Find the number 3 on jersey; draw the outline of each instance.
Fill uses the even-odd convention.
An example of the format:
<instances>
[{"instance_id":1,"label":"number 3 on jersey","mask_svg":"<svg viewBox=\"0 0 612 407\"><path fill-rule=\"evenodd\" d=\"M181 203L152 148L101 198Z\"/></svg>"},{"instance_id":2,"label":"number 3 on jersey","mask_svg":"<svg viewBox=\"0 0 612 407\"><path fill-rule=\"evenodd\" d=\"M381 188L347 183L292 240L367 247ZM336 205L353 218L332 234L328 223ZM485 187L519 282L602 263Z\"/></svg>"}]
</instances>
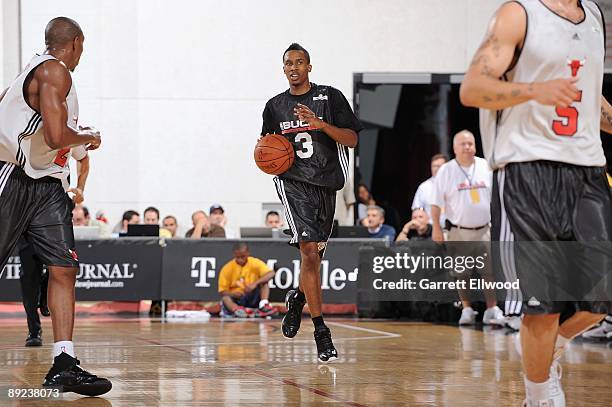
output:
<instances>
[{"instance_id":1,"label":"number 3 on jersey","mask_svg":"<svg viewBox=\"0 0 612 407\"><path fill-rule=\"evenodd\" d=\"M570 137L575 135L577 131L578 127L579 112L576 107L570 106L565 108L557 107L555 110L556 114L563 120L553 120L552 128L556 135ZM574 101L577 102L581 102L582 96L582 91L579 91L578 95Z\"/></svg>"},{"instance_id":2,"label":"number 3 on jersey","mask_svg":"<svg viewBox=\"0 0 612 407\"><path fill-rule=\"evenodd\" d=\"M302 147L300 150L296 151L297 156L303 159L309 158L313 155L314 151L312 139L311 135L305 132L301 132L296 135L295 140L296 143L301 143Z\"/></svg>"}]
</instances>

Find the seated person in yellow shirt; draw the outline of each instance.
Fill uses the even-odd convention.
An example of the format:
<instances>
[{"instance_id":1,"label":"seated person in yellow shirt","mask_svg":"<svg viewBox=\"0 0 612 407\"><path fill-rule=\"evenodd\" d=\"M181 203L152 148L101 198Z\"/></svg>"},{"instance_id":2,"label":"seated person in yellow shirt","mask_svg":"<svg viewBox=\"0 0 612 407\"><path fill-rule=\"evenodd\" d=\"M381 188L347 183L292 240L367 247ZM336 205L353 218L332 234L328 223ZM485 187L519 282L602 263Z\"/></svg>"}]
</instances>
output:
<instances>
[{"instance_id":1,"label":"seated person in yellow shirt","mask_svg":"<svg viewBox=\"0 0 612 407\"><path fill-rule=\"evenodd\" d=\"M221 317L229 317L248 318L252 312L251 309L255 308L254 317L265 317L274 315L278 312L268 302L270 290L267 282L274 277L275 272L268 267L262 260L250 256L248 245L241 242L234 245L234 258L222 267L219 277L219 286L218 290L222 297L221 306Z\"/></svg>"}]
</instances>

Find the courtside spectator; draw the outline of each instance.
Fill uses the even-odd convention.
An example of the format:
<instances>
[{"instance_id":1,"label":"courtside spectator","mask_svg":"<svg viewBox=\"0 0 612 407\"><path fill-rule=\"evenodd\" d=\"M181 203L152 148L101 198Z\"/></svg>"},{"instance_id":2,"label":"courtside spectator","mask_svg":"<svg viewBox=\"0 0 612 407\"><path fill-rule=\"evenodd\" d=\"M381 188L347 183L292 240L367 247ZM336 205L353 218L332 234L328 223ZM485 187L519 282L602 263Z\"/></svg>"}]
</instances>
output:
<instances>
[{"instance_id":1,"label":"courtside spectator","mask_svg":"<svg viewBox=\"0 0 612 407\"><path fill-rule=\"evenodd\" d=\"M371 238L384 238L388 239L392 241L395 240L396 231L393 227L388 225L384 224L385 218L385 213L384 209L379 206L375 205L370 205L367 209L367 225L369 234Z\"/></svg>"},{"instance_id":2,"label":"courtside spectator","mask_svg":"<svg viewBox=\"0 0 612 407\"><path fill-rule=\"evenodd\" d=\"M412 211L412 219L406 223L398 235L396 241L417 240L431 240L432 234L432 226L427 212L423 208L418 208Z\"/></svg>"},{"instance_id":3,"label":"courtside spectator","mask_svg":"<svg viewBox=\"0 0 612 407\"><path fill-rule=\"evenodd\" d=\"M419 185L414 197L411 208L413 211L418 208L422 208L426 211L431 223L431 204L433 193L434 180L439 168L448 161L448 157L444 154L435 154L431 159L431 177ZM444 218L442 214L441 219L441 225L444 225Z\"/></svg>"},{"instance_id":4,"label":"courtside spectator","mask_svg":"<svg viewBox=\"0 0 612 407\"><path fill-rule=\"evenodd\" d=\"M99 237L108 237L111 235L110 230L108 224L103 222L96 219L91 218L90 213L87 207L79 204L75 206L72 212L73 216L73 226L87 226L92 227L94 226L99 228Z\"/></svg>"},{"instance_id":5,"label":"courtside spectator","mask_svg":"<svg viewBox=\"0 0 612 407\"><path fill-rule=\"evenodd\" d=\"M270 290L267 282L274 277L275 272L271 269L260 259L250 256L248 245L242 242L234 246L234 258L222 267L219 275L218 290L222 297L221 302L221 316L244 318L249 317L253 308L255 317L264 317L273 315L277 313L276 309L269 305L269 296Z\"/></svg>"},{"instance_id":6,"label":"courtside spectator","mask_svg":"<svg viewBox=\"0 0 612 407\"><path fill-rule=\"evenodd\" d=\"M358 224L363 224L361 225L367 226L367 207L373 205L377 205L371 194L368 188L365 184L358 184Z\"/></svg>"},{"instance_id":7,"label":"courtside spectator","mask_svg":"<svg viewBox=\"0 0 612 407\"><path fill-rule=\"evenodd\" d=\"M123 213L121 222L113 229L113 232L117 234L121 233L123 234L127 233L127 228L128 224L140 224L140 217L139 213L133 210L129 210Z\"/></svg>"},{"instance_id":8,"label":"courtside spectator","mask_svg":"<svg viewBox=\"0 0 612 407\"><path fill-rule=\"evenodd\" d=\"M269 211L266 215L265 222L265 226L269 228L274 228L278 229L282 228L283 224L282 219L277 211Z\"/></svg>"},{"instance_id":9,"label":"courtside spectator","mask_svg":"<svg viewBox=\"0 0 612 407\"><path fill-rule=\"evenodd\" d=\"M89 226L90 219L90 215L88 209L84 206L80 205L76 205L72 212L73 214L73 226Z\"/></svg>"},{"instance_id":10,"label":"courtside spectator","mask_svg":"<svg viewBox=\"0 0 612 407\"><path fill-rule=\"evenodd\" d=\"M434 191L432 200L433 228L432 239L437 242L441 242L445 240L440 224L441 208L445 208L446 220L448 227L448 241L483 242L490 242L490 234L489 225L491 218L490 206L491 202L492 173L486 160L476 156L476 146L473 134L464 129L455 135L453 141L453 148L456 158L446 163L440 168L434 181ZM484 290L487 308L483 316L483 324L505 325L505 320L503 313L496 303L495 291L490 290ZM477 312L472 309L467 293L463 290L459 290L459 294L463 307L462 313L459 321L460 325L474 325ZM488 253L490 244L482 244L482 250ZM487 274L483 278L488 279Z\"/></svg>"},{"instance_id":11,"label":"courtside spectator","mask_svg":"<svg viewBox=\"0 0 612 407\"><path fill-rule=\"evenodd\" d=\"M165 217L164 218L162 222L162 227L168 231L170 232L172 238L176 237L177 230L178 228L177 218L171 215L169 215Z\"/></svg>"},{"instance_id":12,"label":"courtside spectator","mask_svg":"<svg viewBox=\"0 0 612 407\"><path fill-rule=\"evenodd\" d=\"M234 239L239 237L237 233L233 232L235 231L228 226L228 220L225 214L224 208L219 204L213 204L209 210L209 218L211 225L216 225L221 227L224 229L226 238Z\"/></svg>"},{"instance_id":13,"label":"courtside spectator","mask_svg":"<svg viewBox=\"0 0 612 407\"><path fill-rule=\"evenodd\" d=\"M194 212L192 216L192 221L193 227L187 231L185 237L195 239L209 237L225 238L226 236L224 228L218 225L211 224L210 220L206 214L203 210L199 210Z\"/></svg>"},{"instance_id":14,"label":"courtside spectator","mask_svg":"<svg viewBox=\"0 0 612 407\"><path fill-rule=\"evenodd\" d=\"M158 209L154 207L149 207L145 209L143 214L144 218L144 224L149 225L159 225L160 213ZM166 238L171 238L172 236L170 232L163 228L159 228L159 236Z\"/></svg>"}]
</instances>

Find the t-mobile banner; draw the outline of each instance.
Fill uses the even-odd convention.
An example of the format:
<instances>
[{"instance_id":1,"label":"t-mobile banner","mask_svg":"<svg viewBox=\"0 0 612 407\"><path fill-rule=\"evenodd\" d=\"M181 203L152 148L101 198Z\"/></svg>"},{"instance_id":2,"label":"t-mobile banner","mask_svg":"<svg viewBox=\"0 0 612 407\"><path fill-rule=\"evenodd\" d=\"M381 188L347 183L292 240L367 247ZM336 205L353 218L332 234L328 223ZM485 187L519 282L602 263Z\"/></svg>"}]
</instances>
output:
<instances>
[{"instance_id":1,"label":"t-mobile banner","mask_svg":"<svg viewBox=\"0 0 612 407\"><path fill-rule=\"evenodd\" d=\"M560 301L612 303L612 242L450 242L440 245L430 242L409 242L389 247L360 246L359 301L458 301L460 292L464 299L481 300L485 297L502 301L510 297L523 300L538 308L541 304Z\"/></svg>"},{"instance_id":2,"label":"t-mobile banner","mask_svg":"<svg viewBox=\"0 0 612 407\"><path fill-rule=\"evenodd\" d=\"M101 240L81 241L76 241L76 249L80 262L75 288L77 301L118 300L160 299L162 249L159 238L122 238ZM19 276L22 271L21 260L17 254L9 259L0 276L0 301L21 301L21 292L19 284Z\"/></svg>"},{"instance_id":3,"label":"t-mobile banner","mask_svg":"<svg viewBox=\"0 0 612 407\"><path fill-rule=\"evenodd\" d=\"M221 268L233 258L233 248L236 241L206 239L198 241L188 240L168 240L164 253L163 265L162 296L167 299L211 301L220 299L218 292L218 278ZM323 301L327 303L355 303L356 297L358 256L359 242L339 239L329 243L321 268L321 283L323 291ZM261 259L272 269L276 270L275 276L269 283L272 301L282 301L287 290L297 287L299 282L300 254L298 250L290 246L284 241L262 239L255 241L246 241L249 247L250 255Z\"/></svg>"}]
</instances>

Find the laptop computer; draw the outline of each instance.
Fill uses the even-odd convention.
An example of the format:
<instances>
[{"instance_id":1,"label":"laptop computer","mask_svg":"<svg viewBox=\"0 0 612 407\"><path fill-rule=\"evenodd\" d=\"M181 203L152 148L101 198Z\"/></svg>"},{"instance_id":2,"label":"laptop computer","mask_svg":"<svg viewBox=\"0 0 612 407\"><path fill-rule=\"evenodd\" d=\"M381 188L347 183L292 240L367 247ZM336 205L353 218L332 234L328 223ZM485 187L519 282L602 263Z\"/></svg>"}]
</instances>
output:
<instances>
[{"instance_id":1,"label":"laptop computer","mask_svg":"<svg viewBox=\"0 0 612 407\"><path fill-rule=\"evenodd\" d=\"M131 237L137 236L142 237L144 236L157 237L159 236L159 229L160 229L159 225L132 224L129 223L126 236Z\"/></svg>"},{"instance_id":2,"label":"laptop computer","mask_svg":"<svg viewBox=\"0 0 612 407\"><path fill-rule=\"evenodd\" d=\"M97 226L74 226L73 228L75 240L87 240L98 239L100 236L100 228Z\"/></svg>"},{"instance_id":3,"label":"laptop computer","mask_svg":"<svg viewBox=\"0 0 612 407\"><path fill-rule=\"evenodd\" d=\"M334 230L337 232L332 234L332 237L341 238L370 238L367 228L362 226L339 226Z\"/></svg>"},{"instance_id":4,"label":"laptop computer","mask_svg":"<svg viewBox=\"0 0 612 407\"><path fill-rule=\"evenodd\" d=\"M240 234L241 238L276 238L285 237L282 230L264 227L240 227Z\"/></svg>"}]
</instances>

